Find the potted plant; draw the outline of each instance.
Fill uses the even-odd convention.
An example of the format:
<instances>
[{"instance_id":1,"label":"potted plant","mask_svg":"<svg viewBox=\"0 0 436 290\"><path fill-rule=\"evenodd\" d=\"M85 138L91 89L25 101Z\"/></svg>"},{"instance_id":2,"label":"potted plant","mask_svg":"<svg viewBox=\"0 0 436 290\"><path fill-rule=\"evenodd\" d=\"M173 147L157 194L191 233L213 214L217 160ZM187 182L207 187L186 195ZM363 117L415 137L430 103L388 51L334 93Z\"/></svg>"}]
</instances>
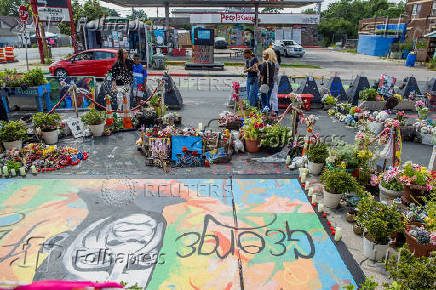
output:
<instances>
[{"instance_id":1,"label":"potted plant","mask_svg":"<svg viewBox=\"0 0 436 290\"><path fill-rule=\"evenodd\" d=\"M324 186L324 205L329 208L336 208L342 196L346 193L354 192L359 190L360 188L355 178L349 173L342 169L325 169L320 178L320 180Z\"/></svg>"},{"instance_id":2,"label":"potted plant","mask_svg":"<svg viewBox=\"0 0 436 290\"><path fill-rule=\"evenodd\" d=\"M364 240L363 245L364 255L370 259L370 260L377 261L381 259L385 256L391 236L396 233L401 232L404 228L404 217L398 210L395 204L389 207L387 204L375 201L373 196L369 194L364 194L358 205L358 210L356 218L357 221L364 230Z\"/></svg>"},{"instance_id":3,"label":"potted plant","mask_svg":"<svg viewBox=\"0 0 436 290\"><path fill-rule=\"evenodd\" d=\"M105 128L105 112L103 111L100 112L93 108L88 112L81 116L81 119L84 124L88 125L93 136L97 137L102 136Z\"/></svg>"},{"instance_id":4,"label":"potted plant","mask_svg":"<svg viewBox=\"0 0 436 290\"><path fill-rule=\"evenodd\" d=\"M424 101L420 100L417 100L415 104L416 111L418 112L418 116L420 120L427 120L427 118L429 110L427 106L425 105Z\"/></svg>"},{"instance_id":5,"label":"potted plant","mask_svg":"<svg viewBox=\"0 0 436 290\"><path fill-rule=\"evenodd\" d=\"M376 89L374 88L367 88L359 92L359 106L361 109L373 111L378 111L383 109L386 103L383 98L378 94Z\"/></svg>"},{"instance_id":6,"label":"potted plant","mask_svg":"<svg viewBox=\"0 0 436 290\"><path fill-rule=\"evenodd\" d=\"M401 173L399 177L404 186L404 192L401 197L404 203L408 204L412 202L419 201L425 196L426 192L432 189L432 183L433 179L432 175L428 172L426 168L419 166L421 165L414 164L410 162L406 162Z\"/></svg>"},{"instance_id":7,"label":"potted plant","mask_svg":"<svg viewBox=\"0 0 436 290\"><path fill-rule=\"evenodd\" d=\"M285 126L281 126L280 124L276 124L272 125L268 125L262 128L260 132L260 137L261 139L260 144L262 148L269 152L278 152L282 150L282 148L288 144L290 136L289 133L290 132L289 128Z\"/></svg>"},{"instance_id":8,"label":"potted plant","mask_svg":"<svg viewBox=\"0 0 436 290\"><path fill-rule=\"evenodd\" d=\"M391 201L399 197L403 194L404 188L402 183L399 178L401 173L399 167L393 167L395 168L390 168L380 175L379 182L378 186L380 191L380 201Z\"/></svg>"},{"instance_id":9,"label":"potted plant","mask_svg":"<svg viewBox=\"0 0 436 290\"><path fill-rule=\"evenodd\" d=\"M327 94L323 96L322 100L324 107L323 105L324 110L328 110L335 106L337 102L334 96Z\"/></svg>"},{"instance_id":10,"label":"potted plant","mask_svg":"<svg viewBox=\"0 0 436 290\"><path fill-rule=\"evenodd\" d=\"M33 116L33 123L35 128L39 128L41 130L43 138L46 144L52 145L58 143L58 128L60 124L61 120L60 116L56 113L46 113L40 112Z\"/></svg>"},{"instance_id":11,"label":"potted plant","mask_svg":"<svg viewBox=\"0 0 436 290\"><path fill-rule=\"evenodd\" d=\"M264 127L262 115L257 113L250 114L248 119L244 120L244 125L241 129L242 133L245 143L245 149L247 152L254 153L260 151L260 129Z\"/></svg>"},{"instance_id":12,"label":"potted plant","mask_svg":"<svg viewBox=\"0 0 436 290\"><path fill-rule=\"evenodd\" d=\"M20 150L22 146L22 142L27 136L27 132L25 126L19 121L10 121L8 122L0 122L0 142L3 142L4 149L9 150L15 148Z\"/></svg>"},{"instance_id":13,"label":"potted plant","mask_svg":"<svg viewBox=\"0 0 436 290\"><path fill-rule=\"evenodd\" d=\"M324 143L320 142L314 145L310 146L308 153L308 164L309 172L314 175L319 175L324 165L325 161L328 156L328 151L327 147Z\"/></svg>"},{"instance_id":14,"label":"potted plant","mask_svg":"<svg viewBox=\"0 0 436 290\"><path fill-rule=\"evenodd\" d=\"M357 148L353 145L348 144L337 148L329 148L329 155L326 160L326 164L330 169L337 168L345 169L347 172L351 173L356 176L358 175L359 161L358 156L358 152Z\"/></svg>"},{"instance_id":15,"label":"potted plant","mask_svg":"<svg viewBox=\"0 0 436 290\"><path fill-rule=\"evenodd\" d=\"M399 286L397 289L435 289L436 279L436 257L415 257L405 246L401 248L400 247L398 255L393 255L386 261L386 268L389 273L389 278L394 280Z\"/></svg>"}]
</instances>

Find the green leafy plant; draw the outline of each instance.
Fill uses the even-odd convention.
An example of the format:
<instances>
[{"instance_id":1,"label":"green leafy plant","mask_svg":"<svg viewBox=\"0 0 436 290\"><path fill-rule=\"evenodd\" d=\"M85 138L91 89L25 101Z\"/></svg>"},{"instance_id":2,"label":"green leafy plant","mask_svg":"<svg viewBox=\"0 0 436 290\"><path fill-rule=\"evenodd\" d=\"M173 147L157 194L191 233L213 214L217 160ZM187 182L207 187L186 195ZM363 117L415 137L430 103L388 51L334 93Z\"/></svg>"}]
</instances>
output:
<instances>
[{"instance_id":1,"label":"green leafy plant","mask_svg":"<svg viewBox=\"0 0 436 290\"><path fill-rule=\"evenodd\" d=\"M56 113L50 113L52 114L40 112L33 116L33 124L35 128L41 128L41 130L46 132L49 131L53 131L53 130L57 129L60 124L61 120L60 116Z\"/></svg>"},{"instance_id":2,"label":"green leafy plant","mask_svg":"<svg viewBox=\"0 0 436 290\"><path fill-rule=\"evenodd\" d=\"M102 124L105 120L105 112L103 111L98 111L95 109L91 109L90 111L86 113L82 116L81 117L82 122L87 125L98 125Z\"/></svg>"},{"instance_id":3,"label":"green leafy plant","mask_svg":"<svg viewBox=\"0 0 436 290\"><path fill-rule=\"evenodd\" d=\"M412 50L413 48L413 42L409 41L409 42L400 43L399 46L400 51L407 50Z\"/></svg>"},{"instance_id":4,"label":"green leafy plant","mask_svg":"<svg viewBox=\"0 0 436 290\"><path fill-rule=\"evenodd\" d=\"M244 125L241 129L244 139L249 140L258 140L260 137L260 131L264 126L263 120L263 116L262 114L258 114L252 113L249 117L244 120Z\"/></svg>"},{"instance_id":5,"label":"green leafy plant","mask_svg":"<svg viewBox=\"0 0 436 290\"><path fill-rule=\"evenodd\" d=\"M25 126L19 121L10 121L8 122L0 122L0 141L3 142L11 142L19 140L25 140L27 136L27 132Z\"/></svg>"},{"instance_id":6,"label":"green leafy plant","mask_svg":"<svg viewBox=\"0 0 436 290\"><path fill-rule=\"evenodd\" d=\"M331 95L325 95L322 99L322 100L325 106L326 105L336 105L337 102L336 101L335 97Z\"/></svg>"},{"instance_id":7,"label":"green leafy plant","mask_svg":"<svg viewBox=\"0 0 436 290\"><path fill-rule=\"evenodd\" d=\"M366 101L375 101L376 99L377 94L377 90L373 88L367 88L359 92L359 99Z\"/></svg>"},{"instance_id":8,"label":"green leafy plant","mask_svg":"<svg viewBox=\"0 0 436 290\"><path fill-rule=\"evenodd\" d=\"M328 156L328 149L326 145L324 143L320 142L314 145L310 146L308 153L308 159L310 162L317 163L325 163L325 160Z\"/></svg>"},{"instance_id":9,"label":"green leafy plant","mask_svg":"<svg viewBox=\"0 0 436 290\"><path fill-rule=\"evenodd\" d=\"M378 282L377 284L373 279L373 277L369 278L366 278L364 282L361 286L362 287L357 288L352 284L351 283L346 286L343 286L342 289L351 290L357 289L364 290L376 290L378 286Z\"/></svg>"},{"instance_id":10,"label":"green leafy plant","mask_svg":"<svg viewBox=\"0 0 436 290\"><path fill-rule=\"evenodd\" d=\"M18 174L18 172L21 167L21 163L19 162L9 161L6 165L9 171L12 169L14 169Z\"/></svg>"},{"instance_id":11,"label":"green leafy plant","mask_svg":"<svg viewBox=\"0 0 436 290\"><path fill-rule=\"evenodd\" d=\"M361 186L357 182L355 178L349 173L344 170L340 169L325 169L321 175L320 180L324 185L325 190L333 194L341 194L348 193L361 190Z\"/></svg>"},{"instance_id":12,"label":"green leafy plant","mask_svg":"<svg viewBox=\"0 0 436 290\"><path fill-rule=\"evenodd\" d=\"M288 144L288 143L290 136L289 134L290 130L288 127L279 125L280 124L276 124L272 126L264 127L261 131L261 146L274 147L282 147Z\"/></svg>"},{"instance_id":13,"label":"green leafy plant","mask_svg":"<svg viewBox=\"0 0 436 290\"><path fill-rule=\"evenodd\" d=\"M368 193L363 195L358 204L358 210L356 218L356 221L364 228L369 239L375 243L380 244L387 244L392 234L402 232L404 228L405 222L403 214L397 209L396 205L389 206L383 203L375 201L373 196Z\"/></svg>"},{"instance_id":14,"label":"green leafy plant","mask_svg":"<svg viewBox=\"0 0 436 290\"><path fill-rule=\"evenodd\" d=\"M410 289L435 289L436 281L436 257L417 257L412 254L406 246L405 246L399 250L399 257L393 256L386 262L386 268L389 273L389 278L393 279L398 285L400 287L395 289L407 290Z\"/></svg>"},{"instance_id":15,"label":"green leafy plant","mask_svg":"<svg viewBox=\"0 0 436 290\"><path fill-rule=\"evenodd\" d=\"M337 148L330 148L329 153L330 156L327 159L331 166L335 167L351 169L359 168L359 163L358 152L357 148L352 145L348 144Z\"/></svg>"}]
</instances>

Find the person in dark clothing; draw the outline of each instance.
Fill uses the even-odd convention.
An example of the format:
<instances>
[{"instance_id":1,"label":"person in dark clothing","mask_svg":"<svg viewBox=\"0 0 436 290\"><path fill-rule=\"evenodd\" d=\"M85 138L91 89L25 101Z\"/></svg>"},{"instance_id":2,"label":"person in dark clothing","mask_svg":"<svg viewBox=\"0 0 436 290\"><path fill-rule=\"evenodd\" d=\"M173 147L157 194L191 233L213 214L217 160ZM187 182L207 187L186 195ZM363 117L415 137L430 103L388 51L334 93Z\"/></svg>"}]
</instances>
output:
<instances>
[{"instance_id":1,"label":"person in dark clothing","mask_svg":"<svg viewBox=\"0 0 436 290\"><path fill-rule=\"evenodd\" d=\"M9 121L8 118L7 113L5 107L6 104L4 104L2 99L0 96L0 121Z\"/></svg>"},{"instance_id":2,"label":"person in dark clothing","mask_svg":"<svg viewBox=\"0 0 436 290\"><path fill-rule=\"evenodd\" d=\"M247 98L249 102L250 106L256 106L257 101L258 97L258 73L257 66L259 62L255 55L253 51L249 49L245 49L244 52L244 57L246 61L245 69L244 70L247 74L247 82L246 84Z\"/></svg>"},{"instance_id":3,"label":"person in dark clothing","mask_svg":"<svg viewBox=\"0 0 436 290\"><path fill-rule=\"evenodd\" d=\"M117 92L118 110L121 110L123 102L123 98L126 97L129 102L129 96L133 82L133 68L134 62L128 58L128 52L122 49L119 49L118 54L118 58L110 71L112 75L112 90Z\"/></svg>"},{"instance_id":4,"label":"person in dark clothing","mask_svg":"<svg viewBox=\"0 0 436 290\"><path fill-rule=\"evenodd\" d=\"M274 78L276 63L277 61L275 53L272 48L267 48L263 53L263 63L259 67L260 76L261 94L261 102L263 110L261 111L266 112L270 111L270 99L272 91L274 84ZM268 91L263 91L262 88L263 86L267 87Z\"/></svg>"}]
</instances>

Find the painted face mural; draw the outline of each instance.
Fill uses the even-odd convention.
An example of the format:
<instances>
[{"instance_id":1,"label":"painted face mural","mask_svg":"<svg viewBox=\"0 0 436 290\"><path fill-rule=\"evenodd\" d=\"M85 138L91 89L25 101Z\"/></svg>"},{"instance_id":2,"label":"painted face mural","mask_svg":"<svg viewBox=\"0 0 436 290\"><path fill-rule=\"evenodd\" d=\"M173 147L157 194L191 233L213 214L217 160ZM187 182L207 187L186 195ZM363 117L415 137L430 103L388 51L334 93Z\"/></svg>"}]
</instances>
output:
<instances>
[{"instance_id":1,"label":"painted face mural","mask_svg":"<svg viewBox=\"0 0 436 290\"><path fill-rule=\"evenodd\" d=\"M357 273L350 273L295 180L64 180L8 180L0 181L2 192L0 196L0 281L72 280L124 282L149 289L326 289L340 289L343 285L357 281L352 276L360 277Z\"/></svg>"}]
</instances>

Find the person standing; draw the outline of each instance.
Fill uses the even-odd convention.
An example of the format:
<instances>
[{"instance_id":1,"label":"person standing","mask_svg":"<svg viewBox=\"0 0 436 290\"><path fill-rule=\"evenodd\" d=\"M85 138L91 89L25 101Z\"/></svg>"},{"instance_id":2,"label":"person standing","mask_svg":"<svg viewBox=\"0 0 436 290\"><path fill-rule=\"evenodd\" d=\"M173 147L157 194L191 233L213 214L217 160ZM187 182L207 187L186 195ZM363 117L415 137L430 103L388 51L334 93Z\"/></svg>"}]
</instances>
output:
<instances>
[{"instance_id":1,"label":"person standing","mask_svg":"<svg viewBox=\"0 0 436 290\"><path fill-rule=\"evenodd\" d=\"M137 53L134 56L133 72L134 82L132 92L132 97L133 95L131 102L132 106L135 106L140 103L144 96L144 92L146 92L147 72L143 65L140 62L140 57Z\"/></svg>"},{"instance_id":2,"label":"person standing","mask_svg":"<svg viewBox=\"0 0 436 290\"><path fill-rule=\"evenodd\" d=\"M261 96L261 104L263 109L262 112L270 112L270 99L272 91L274 84L274 80L275 68L277 61L273 48L269 48L263 51L263 63L259 66L260 76L260 80L261 88L260 86Z\"/></svg>"},{"instance_id":3,"label":"person standing","mask_svg":"<svg viewBox=\"0 0 436 290\"><path fill-rule=\"evenodd\" d=\"M274 50L274 52L276 56L277 61L275 65L274 76L274 84L270 99L271 111L273 112L273 116L278 114L278 96L279 76L279 72L281 61L280 52L276 50Z\"/></svg>"},{"instance_id":4,"label":"person standing","mask_svg":"<svg viewBox=\"0 0 436 290\"><path fill-rule=\"evenodd\" d=\"M121 111L124 97L129 101L129 95L131 91L131 87L133 83L133 64L134 64L132 60L128 58L128 52L122 49L118 49L118 56L117 60L110 71L112 75L112 91L117 92L118 111Z\"/></svg>"},{"instance_id":5,"label":"person standing","mask_svg":"<svg viewBox=\"0 0 436 290\"><path fill-rule=\"evenodd\" d=\"M250 106L256 106L258 97L258 71L257 67L259 62L253 51L250 49L245 49L243 54L246 61L244 72L248 73L247 74L247 81L246 86L247 96Z\"/></svg>"}]
</instances>

